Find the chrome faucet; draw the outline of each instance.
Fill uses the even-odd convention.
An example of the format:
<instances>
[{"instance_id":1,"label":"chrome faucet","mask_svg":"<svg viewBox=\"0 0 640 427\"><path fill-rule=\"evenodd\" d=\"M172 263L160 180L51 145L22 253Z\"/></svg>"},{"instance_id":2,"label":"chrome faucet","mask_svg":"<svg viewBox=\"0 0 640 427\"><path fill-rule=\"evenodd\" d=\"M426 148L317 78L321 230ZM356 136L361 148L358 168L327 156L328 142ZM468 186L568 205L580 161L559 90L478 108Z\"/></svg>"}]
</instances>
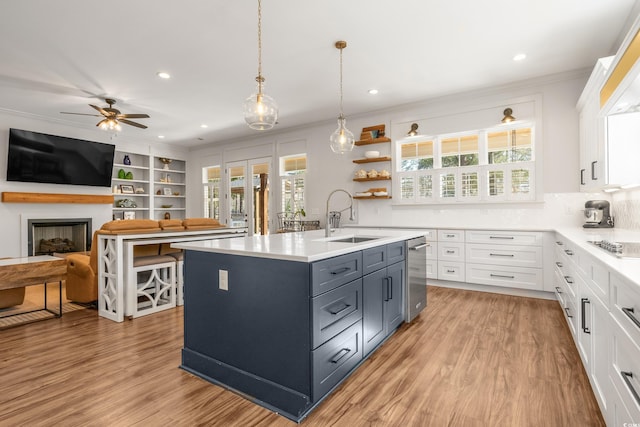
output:
<instances>
[{"instance_id":1,"label":"chrome faucet","mask_svg":"<svg viewBox=\"0 0 640 427\"><path fill-rule=\"evenodd\" d=\"M344 192L349 196L350 200L350 206L339 212L349 209L350 211L350 215L349 220L352 221L354 220L353 211L353 198L351 194L347 191L342 189L336 189L330 193L327 199L326 208L326 218L325 237L329 237L331 232L330 227L330 215L329 206L330 200L333 194L337 192Z\"/></svg>"}]
</instances>

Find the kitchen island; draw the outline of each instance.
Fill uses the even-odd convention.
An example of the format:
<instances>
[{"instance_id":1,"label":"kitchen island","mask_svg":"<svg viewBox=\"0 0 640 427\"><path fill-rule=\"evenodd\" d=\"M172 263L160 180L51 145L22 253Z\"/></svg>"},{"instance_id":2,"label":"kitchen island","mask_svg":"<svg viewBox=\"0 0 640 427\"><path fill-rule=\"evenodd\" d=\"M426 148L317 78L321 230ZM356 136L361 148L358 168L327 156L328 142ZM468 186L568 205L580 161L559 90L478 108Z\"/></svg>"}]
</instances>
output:
<instances>
[{"instance_id":1,"label":"kitchen island","mask_svg":"<svg viewBox=\"0 0 640 427\"><path fill-rule=\"evenodd\" d=\"M182 368L211 382L236 391L254 402L299 422L369 356L404 320L406 269L405 259L406 241L422 235L418 230L353 230L339 230L330 237L324 237L324 230L295 233L182 243L172 245L185 251L185 326Z\"/></svg>"}]
</instances>

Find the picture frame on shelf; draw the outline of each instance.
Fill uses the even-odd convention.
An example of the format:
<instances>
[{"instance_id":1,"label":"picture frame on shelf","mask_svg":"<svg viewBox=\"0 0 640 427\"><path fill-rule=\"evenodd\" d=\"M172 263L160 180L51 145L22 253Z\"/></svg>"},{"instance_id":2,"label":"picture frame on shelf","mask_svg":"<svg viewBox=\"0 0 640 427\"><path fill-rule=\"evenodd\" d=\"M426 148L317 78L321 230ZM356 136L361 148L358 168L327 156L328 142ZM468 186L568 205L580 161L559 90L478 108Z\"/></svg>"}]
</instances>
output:
<instances>
[{"instance_id":1,"label":"picture frame on shelf","mask_svg":"<svg viewBox=\"0 0 640 427\"><path fill-rule=\"evenodd\" d=\"M166 187L164 188L163 189L163 194L166 196L172 196L173 192L172 194L172 189L167 187Z\"/></svg>"},{"instance_id":2,"label":"picture frame on shelf","mask_svg":"<svg viewBox=\"0 0 640 427\"><path fill-rule=\"evenodd\" d=\"M135 219L135 212L133 211L127 211L123 212L123 219L126 220L130 220Z\"/></svg>"},{"instance_id":3,"label":"picture frame on shelf","mask_svg":"<svg viewBox=\"0 0 640 427\"><path fill-rule=\"evenodd\" d=\"M120 185L120 192L123 194L133 194L135 193L134 186L132 185Z\"/></svg>"}]
</instances>

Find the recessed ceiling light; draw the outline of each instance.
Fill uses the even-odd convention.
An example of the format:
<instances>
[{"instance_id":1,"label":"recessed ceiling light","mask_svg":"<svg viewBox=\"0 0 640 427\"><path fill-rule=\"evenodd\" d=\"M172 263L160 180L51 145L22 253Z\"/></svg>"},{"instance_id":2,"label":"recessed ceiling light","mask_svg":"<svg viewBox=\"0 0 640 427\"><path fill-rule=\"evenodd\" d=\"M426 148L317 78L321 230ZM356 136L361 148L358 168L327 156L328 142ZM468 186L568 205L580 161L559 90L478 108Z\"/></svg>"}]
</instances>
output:
<instances>
[{"instance_id":1,"label":"recessed ceiling light","mask_svg":"<svg viewBox=\"0 0 640 427\"><path fill-rule=\"evenodd\" d=\"M163 79L170 79L171 77L171 75L169 73L165 72L157 72L157 76Z\"/></svg>"},{"instance_id":2,"label":"recessed ceiling light","mask_svg":"<svg viewBox=\"0 0 640 427\"><path fill-rule=\"evenodd\" d=\"M513 58L513 60L517 62L517 61L521 61L525 59L526 59L526 54L522 53L518 54L516 54Z\"/></svg>"},{"instance_id":3,"label":"recessed ceiling light","mask_svg":"<svg viewBox=\"0 0 640 427\"><path fill-rule=\"evenodd\" d=\"M163 135L158 135L159 140L160 139L164 139L166 137Z\"/></svg>"},{"instance_id":4,"label":"recessed ceiling light","mask_svg":"<svg viewBox=\"0 0 640 427\"><path fill-rule=\"evenodd\" d=\"M374 95L378 94L379 91L376 89L370 89L368 92L369 94Z\"/></svg>"},{"instance_id":5,"label":"recessed ceiling light","mask_svg":"<svg viewBox=\"0 0 640 427\"><path fill-rule=\"evenodd\" d=\"M200 127L203 128L208 128L208 125L206 124L201 124Z\"/></svg>"}]
</instances>

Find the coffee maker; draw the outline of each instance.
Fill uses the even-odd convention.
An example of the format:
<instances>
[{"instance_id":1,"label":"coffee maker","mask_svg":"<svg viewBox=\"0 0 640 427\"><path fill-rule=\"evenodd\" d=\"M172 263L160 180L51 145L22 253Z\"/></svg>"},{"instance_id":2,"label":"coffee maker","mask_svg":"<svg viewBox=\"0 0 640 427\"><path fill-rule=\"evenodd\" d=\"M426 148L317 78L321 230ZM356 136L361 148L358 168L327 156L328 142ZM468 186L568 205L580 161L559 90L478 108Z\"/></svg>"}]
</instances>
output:
<instances>
[{"instance_id":1,"label":"coffee maker","mask_svg":"<svg viewBox=\"0 0 640 427\"><path fill-rule=\"evenodd\" d=\"M610 205L608 201L600 200L595 200L591 201L586 201L584 210L585 220L584 228L612 228L614 225L613 217L610 216Z\"/></svg>"}]
</instances>

